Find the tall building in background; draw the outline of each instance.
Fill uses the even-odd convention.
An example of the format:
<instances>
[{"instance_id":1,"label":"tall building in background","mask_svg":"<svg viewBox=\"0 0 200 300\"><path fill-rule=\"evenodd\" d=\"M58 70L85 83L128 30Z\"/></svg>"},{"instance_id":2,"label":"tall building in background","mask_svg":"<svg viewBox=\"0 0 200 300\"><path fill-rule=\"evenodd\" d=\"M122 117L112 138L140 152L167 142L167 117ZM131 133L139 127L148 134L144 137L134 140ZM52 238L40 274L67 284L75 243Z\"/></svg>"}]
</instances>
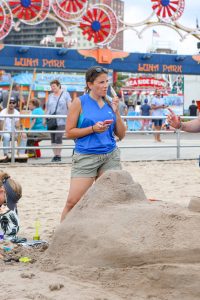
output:
<instances>
[{"instance_id":1,"label":"tall building in background","mask_svg":"<svg viewBox=\"0 0 200 300\"><path fill-rule=\"evenodd\" d=\"M46 19L45 21L38 25L34 26L28 25L21 23L20 24L20 31L18 32L13 29L11 31L8 36L4 39L4 44L23 45L27 45L36 46L40 45L40 42L45 36L50 35L55 35L56 32L58 27L58 24L53 21L49 19Z\"/></svg>"},{"instance_id":2,"label":"tall building in background","mask_svg":"<svg viewBox=\"0 0 200 300\"><path fill-rule=\"evenodd\" d=\"M20 23L21 30L18 32L12 30L4 40L4 44L29 45L39 46L42 39L48 35L55 35L59 24L52 20L48 19L38 25L33 26ZM124 18L124 1L120 0L89 0L90 4L105 4L112 8L116 15L123 20ZM82 35L82 31L77 27L72 34L77 38L78 42L76 48L85 49L95 47L95 45L92 41L88 41L85 36ZM116 37L110 46L113 49L123 50L123 32L116 35Z\"/></svg>"}]
</instances>

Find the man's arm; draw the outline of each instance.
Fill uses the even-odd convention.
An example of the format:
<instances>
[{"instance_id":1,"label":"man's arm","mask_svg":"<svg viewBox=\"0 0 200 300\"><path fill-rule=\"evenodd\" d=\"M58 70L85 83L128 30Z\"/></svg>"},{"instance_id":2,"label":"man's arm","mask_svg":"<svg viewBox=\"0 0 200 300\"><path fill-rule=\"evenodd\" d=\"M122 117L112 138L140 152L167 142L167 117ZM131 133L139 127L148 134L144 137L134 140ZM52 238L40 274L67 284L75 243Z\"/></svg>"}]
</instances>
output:
<instances>
[{"instance_id":1,"label":"man's arm","mask_svg":"<svg viewBox=\"0 0 200 300\"><path fill-rule=\"evenodd\" d=\"M166 108L167 108L167 106L163 104L162 105L158 105L152 104L151 107L151 109L155 110L163 108L161 109Z\"/></svg>"},{"instance_id":2,"label":"man's arm","mask_svg":"<svg viewBox=\"0 0 200 300\"><path fill-rule=\"evenodd\" d=\"M197 118L193 120L186 122L181 122L180 116L178 116L174 113L172 109L168 108L170 114L168 114L167 118L168 124L169 122L170 126L174 127L175 129L179 129L188 132L195 133L200 132L200 117Z\"/></svg>"},{"instance_id":3,"label":"man's arm","mask_svg":"<svg viewBox=\"0 0 200 300\"><path fill-rule=\"evenodd\" d=\"M188 132L195 133L196 133L200 132L200 118L198 117L197 119L186 122L181 122L181 130Z\"/></svg>"}]
</instances>

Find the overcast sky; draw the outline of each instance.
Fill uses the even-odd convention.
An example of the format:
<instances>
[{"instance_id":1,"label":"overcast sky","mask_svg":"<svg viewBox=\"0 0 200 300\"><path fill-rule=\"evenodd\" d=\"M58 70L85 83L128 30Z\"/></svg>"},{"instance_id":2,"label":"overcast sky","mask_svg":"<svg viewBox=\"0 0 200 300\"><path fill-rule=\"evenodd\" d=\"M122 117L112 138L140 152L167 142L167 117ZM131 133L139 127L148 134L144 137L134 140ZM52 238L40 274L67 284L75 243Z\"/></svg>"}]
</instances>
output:
<instances>
[{"instance_id":1,"label":"overcast sky","mask_svg":"<svg viewBox=\"0 0 200 300\"><path fill-rule=\"evenodd\" d=\"M171 45L173 49L178 51L178 53L187 54L192 54L197 53L197 42L200 41L193 37L188 37L182 42L180 42L180 36L173 30L169 28L161 26L154 26L153 28L151 27L145 31L141 39L138 38L136 33L132 30L124 30L124 50L130 52L146 52L152 44L152 30L154 29L159 34L159 38L153 38L153 43L166 43ZM151 0L124 0L125 12L125 16L124 21L133 24L142 21L151 15L152 11L152 4ZM185 0L185 9L183 14L178 21L181 25L192 28L196 28L196 19L198 18L200 27L200 0ZM156 20L155 16L153 20Z\"/></svg>"}]
</instances>

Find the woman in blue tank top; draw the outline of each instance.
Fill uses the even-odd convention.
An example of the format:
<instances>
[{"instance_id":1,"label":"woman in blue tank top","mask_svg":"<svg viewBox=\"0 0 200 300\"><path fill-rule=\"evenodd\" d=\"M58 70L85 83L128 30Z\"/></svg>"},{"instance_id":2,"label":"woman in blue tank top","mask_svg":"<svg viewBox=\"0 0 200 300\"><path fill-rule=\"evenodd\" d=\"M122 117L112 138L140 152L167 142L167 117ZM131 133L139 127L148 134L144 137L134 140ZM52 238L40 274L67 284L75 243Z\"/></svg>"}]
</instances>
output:
<instances>
[{"instance_id":1,"label":"woman in blue tank top","mask_svg":"<svg viewBox=\"0 0 200 300\"><path fill-rule=\"evenodd\" d=\"M119 101L118 97L114 97L111 102L107 99L108 79L108 71L100 66L90 67L86 73L86 93L72 102L67 119L66 126L66 134L68 138L75 140L75 149L72 161L71 180L69 192L67 200L61 216L61 222L67 214L81 198L97 178L103 174L107 170L117 170L121 169L120 156L119 149L117 148L115 136L120 139L124 138L126 129L119 113Z\"/></svg>"}]
</instances>

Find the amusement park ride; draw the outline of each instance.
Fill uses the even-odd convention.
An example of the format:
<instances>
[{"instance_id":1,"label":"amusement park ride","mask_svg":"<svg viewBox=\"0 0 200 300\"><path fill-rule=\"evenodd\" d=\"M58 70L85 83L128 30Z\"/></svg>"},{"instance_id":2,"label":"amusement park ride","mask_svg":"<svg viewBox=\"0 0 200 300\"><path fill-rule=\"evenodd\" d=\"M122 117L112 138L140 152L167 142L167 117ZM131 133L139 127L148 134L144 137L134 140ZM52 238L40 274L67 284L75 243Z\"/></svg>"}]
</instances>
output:
<instances>
[{"instance_id":1,"label":"amusement park ride","mask_svg":"<svg viewBox=\"0 0 200 300\"><path fill-rule=\"evenodd\" d=\"M177 32L182 40L191 35L200 40L200 32L199 28L189 28L177 22L184 12L185 6L185 0L147 0L152 2L152 13L148 18L140 22L133 24L128 24L122 20L115 13L108 5L102 3L94 5L90 4L90 1L84 0L4 0L0 0L0 40L6 37L12 28L16 30L20 30L20 22L29 25L36 25L42 23L47 17L58 23L62 28L64 35L67 35L74 27L78 27L82 30L82 34L90 41L91 40L99 47L109 46L109 45L115 38L119 32L131 29L141 38L144 32L149 28L159 25L169 27Z\"/></svg>"}]
</instances>

